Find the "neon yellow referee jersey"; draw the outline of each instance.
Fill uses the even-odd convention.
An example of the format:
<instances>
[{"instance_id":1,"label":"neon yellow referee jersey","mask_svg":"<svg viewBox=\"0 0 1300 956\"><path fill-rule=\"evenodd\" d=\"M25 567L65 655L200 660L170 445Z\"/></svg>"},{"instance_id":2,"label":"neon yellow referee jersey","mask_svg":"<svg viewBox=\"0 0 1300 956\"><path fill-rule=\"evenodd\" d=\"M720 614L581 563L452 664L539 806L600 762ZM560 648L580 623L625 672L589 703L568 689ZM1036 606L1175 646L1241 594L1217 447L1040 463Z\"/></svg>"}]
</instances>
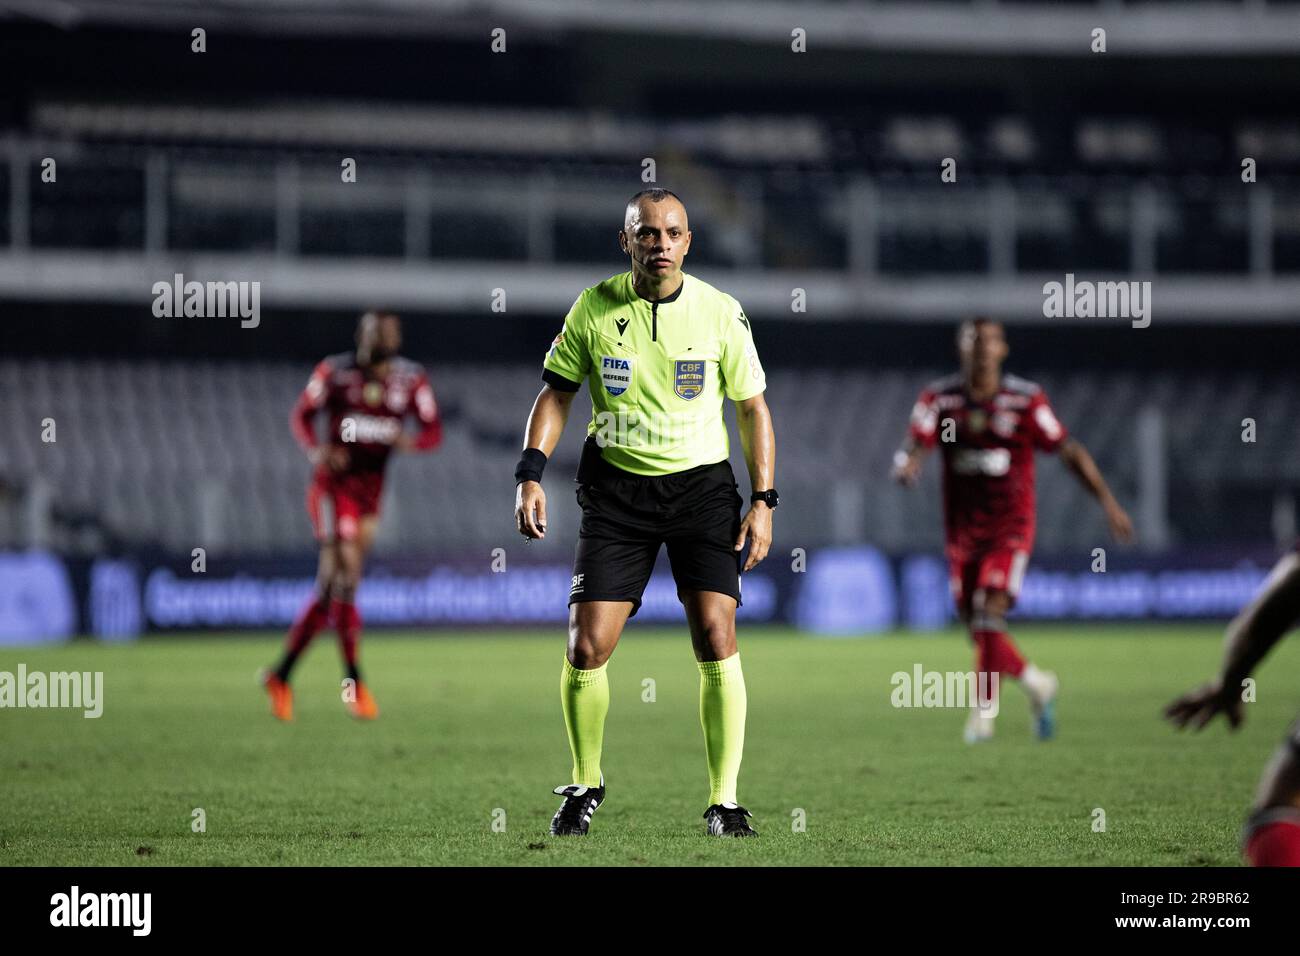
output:
<instances>
[{"instance_id":1,"label":"neon yellow referee jersey","mask_svg":"<svg viewBox=\"0 0 1300 956\"><path fill-rule=\"evenodd\" d=\"M729 440L723 413L723 398L741 402L765 391L765 375L754 345L749 322L737 300L687 273L676 293L656 303L641 298L633 288L631 271L612 277L584 291L574 303L547 354L542 378L553 387L573 392L587 379L594 409L587 435L595 435L605 460L623 470L642 475L665 475L720 461L729 457Z\"/></svg>"}]
</instances>

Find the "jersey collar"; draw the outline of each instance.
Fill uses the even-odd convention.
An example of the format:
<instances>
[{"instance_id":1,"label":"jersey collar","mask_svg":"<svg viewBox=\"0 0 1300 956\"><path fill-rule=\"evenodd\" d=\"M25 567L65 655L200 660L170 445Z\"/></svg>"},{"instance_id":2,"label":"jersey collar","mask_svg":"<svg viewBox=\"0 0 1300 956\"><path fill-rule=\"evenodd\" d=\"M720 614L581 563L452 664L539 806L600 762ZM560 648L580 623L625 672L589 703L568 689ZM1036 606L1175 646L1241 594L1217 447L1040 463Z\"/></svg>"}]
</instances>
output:
<instances>
[{"instance_id":1,"label":"jersey collar","mask_svg":"<svg viewBox=\"0 0 1300 956\"><path fill-rule=\"evenodd\" d=\"M653 305L656 304L666 304L674 302L681 296L689 277L684 273L682 284L671 294L658 300L646 299L640 296L635 289L633 282L633 274L630 270L628 273L628 290L631 302L642 302Z\"/></svg>"},{"instance_id":2,"label":"jersey collar","mask_svg":"<svg viewBox=\"0 0 1300 956\"><path fill-rule=\"evenodd\" d=\"M962 378L962 392L967 401L979 404L987 404L995 400L998 395L1003 391L1004 385L1004 375L1000 374L998 379L997 388L988 399L977 402L973 396L968 383L963 374Z\"/></svg>"}]
</instances>

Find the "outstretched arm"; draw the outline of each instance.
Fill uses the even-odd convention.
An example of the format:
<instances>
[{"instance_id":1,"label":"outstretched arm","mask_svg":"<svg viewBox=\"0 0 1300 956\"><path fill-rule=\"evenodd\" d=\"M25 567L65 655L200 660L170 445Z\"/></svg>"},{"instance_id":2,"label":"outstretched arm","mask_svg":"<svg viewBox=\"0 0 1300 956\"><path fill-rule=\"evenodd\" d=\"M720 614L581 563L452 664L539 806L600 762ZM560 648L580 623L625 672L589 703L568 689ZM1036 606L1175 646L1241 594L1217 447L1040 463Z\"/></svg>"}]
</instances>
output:
<instances>
[{"instance_id":1,"label":"outstretched arm","mask_svg":"<svg viewBox=\"0 0 1300 956\"><path fill-rule=\"evenodd\" d=\"M1300 618L1300 555L1292 551L1279 561L1259 593L1231 623L1226 633L1224 654L1219 675L1207 684L1177 699L1166 708L1165 716L1180 728L1191 725L1199 731L1218 713L1223 713L1234 729L1242 720L1242 684L1269 651Z\"/></svg>"},{"instance_id":2,"label":"outstretched arm","mask_svg":"<svg viewBox=\"0 0 1300 956\"><path fill-rule=\"evenodd\" d=\"M762 393L736 403L738 427L751 483L751 491L764 491L773 489L775 449L774 431L770 412ZM736 551L741 551L748 536L751 542L750 551L743 569L748 571L762 561L769 551L772 539L772 511L765 502L754 502L744 517L734 546Z\"/></svg>"},{"instance_id":3,"label":"outstretched arm","mask_svg":"<svg viewBox=\"0 0 1300 956\"><path fill-rule=\"evenodd\" d=\"M576 391L564 391L545 385L537 396L528 420L524 445L525 458L541 455L540 464L544 467L545 461L553 452L564 429ZM532 539L544 538L546 522L546 495L539 480L524 480L517 483L515 515L517 530L526 537Z\"/></svg>"},{"instance_id":4,"label":"outstretched arm","mask_svg":"<svg viewBox=\"0 0 1300 956\"><path fill-rule=\"evenodd\" d=\"M1059 454L1066 466L1080 482L1102 505L1112 534L1119 542L1126 543L1132 540L1134 536L1131 519L1111 492L1094 460L1086 448L1077 439L1067 438L1061 446Z\"/></svg>"}]
</instances>

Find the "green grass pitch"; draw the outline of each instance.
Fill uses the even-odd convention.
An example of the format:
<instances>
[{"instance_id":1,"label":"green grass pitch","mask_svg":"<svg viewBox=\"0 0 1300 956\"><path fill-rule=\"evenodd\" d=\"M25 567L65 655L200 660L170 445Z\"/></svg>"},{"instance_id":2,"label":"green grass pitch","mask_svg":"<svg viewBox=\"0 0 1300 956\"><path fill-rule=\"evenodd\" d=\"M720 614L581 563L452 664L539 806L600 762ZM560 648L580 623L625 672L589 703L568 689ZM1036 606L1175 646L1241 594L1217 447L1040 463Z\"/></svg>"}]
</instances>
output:
<instances>
[{"instance_id":1,"label":"green grass pitch","mask_svg":"<svg viewBox=\"0 0 1300 956\"><path fill-rule=\"evenodd\" d=\"M1157 717L1166 701L1210 675L1219 654L1221 627L1018 628L1026 656L1060 673L1059 736L1048 744L1034 742L1020 688L1006 685L996 739L972 749L961 742L962 711L892 708L890 676L898 670L969 670L971 655L962 634L814 640L789 631L748 629L741 635L750 711L740 799L754 812L759 839L727 842L705 837L701 817L708 794L697 712L698 676L681 630L630 628L610 665L612 701L602 763L610 790L587 839L552 839L546 829L558 801L550 788L568 782L569 760L557 693L563 638L555 633L369 634L363 642L363 665L383 712L376 724L356 724L343 713L333 634L320 636L296 674L296 720L284 726L272 720L253 674L279 651L280 636L151 639L121 647L81 641L54 649L0 649L0 670L103 670L105 704L99 720L66 710L0 710L0 862L9 865L429 865L1006 864L1235 865L1238 830L1263 765L1300 705L1300 644L1283 645L1258 673L1258 698L1235 736L1218 724L1197 736L1176 734ZM206 833L190 828L195 807L206 814ZM1093 832L1093 809L1105 810L1106 832ZM644 701L646 679L654 680L654 702Z\"/></svg>"}]
</instances>

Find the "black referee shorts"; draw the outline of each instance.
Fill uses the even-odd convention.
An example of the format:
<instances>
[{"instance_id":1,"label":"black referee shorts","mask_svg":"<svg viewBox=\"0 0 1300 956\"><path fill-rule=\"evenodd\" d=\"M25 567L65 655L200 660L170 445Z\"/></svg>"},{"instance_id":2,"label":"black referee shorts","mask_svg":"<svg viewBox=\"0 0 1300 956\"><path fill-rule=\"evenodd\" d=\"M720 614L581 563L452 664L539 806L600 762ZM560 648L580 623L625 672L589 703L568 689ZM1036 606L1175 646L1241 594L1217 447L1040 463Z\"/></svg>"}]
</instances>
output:
<instances>
[{"instance_id":1,"label":"black referee shorts","mask_svg":"<svg viewBox=\"0 0 1300 956\"><path fill-rule=\"evenodd\" d=\"M663 476L635 476L600 459L591 480L578 486L577 499L583 511L568 604L590 601L632 601L632 615L636 614L662 544L666 546L678 594L686 590L714 591L729 595L741 603L740 570L745 549L737 553L733 546L740 529L742 500L729 460Z\"/></svg>"}]
</instances>

